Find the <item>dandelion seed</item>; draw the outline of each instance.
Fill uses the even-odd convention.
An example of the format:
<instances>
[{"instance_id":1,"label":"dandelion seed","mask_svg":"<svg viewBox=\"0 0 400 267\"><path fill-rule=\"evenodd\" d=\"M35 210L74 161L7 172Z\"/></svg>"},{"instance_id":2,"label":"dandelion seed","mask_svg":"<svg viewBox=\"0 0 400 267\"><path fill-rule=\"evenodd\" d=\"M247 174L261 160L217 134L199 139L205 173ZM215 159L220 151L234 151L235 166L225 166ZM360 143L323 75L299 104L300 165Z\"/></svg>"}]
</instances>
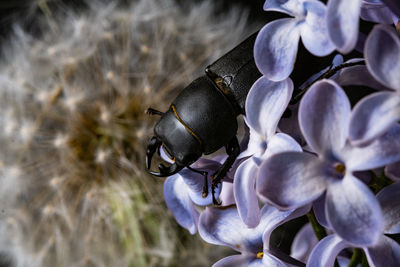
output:
<instances>
[{"instance_id":1,"label":"dandelion seed","mask_svg":"<svg viewBox=\"0 0 400 267\"><path fill-rule=\"evenodd\" d=\"M149 53L149 47L146 45L141 45L140 50L143 54L145 54Z\"/></svg>"},{"instance_id":2,"label":"dandelion seed","mask_svg":"<svg viewBox=\"0 0 400 267\"><path fill-rule=\"evenodd\" d=\"M62 183L63 179L61 177L57 176L56 176L52 178L49 183L50 183L50 186L56 189L57 189L60 184Z\"/></svg>"},{"instance_id":3,"label":"dandelion seed","mask_svg":"<svg viewBox=\"0 0 400 267\"><path fill-rule=\"evenodd\" d=\"M72 94L68 96L67 96L64 101L66 107L71 111L75 111L78 104L82 101L84 97L82 95L76 94Z\"/></svg>"},{"instance_id":4,"label":"dandelion seed","mask_svg":"<svg viewBox=\"0 0 400 267\"><path fill-rule=\"evenodd\" d=\"M151 92L151 88L149 86L145 86L144 89L144 93L146 94L150 94Z\"/></svg>"},{"instance_id":5,"label":"dandelion seed","mask_svg":"<svg viewBox=\"0 0 400 267\"><path fill-rule=\"evenodd\" d=\"M95 159L96 163L100 164L104 164L106 161L109 155L109 151L106 151L101 149L96 152L96 154Z\"/></svg>"}]
</instances>

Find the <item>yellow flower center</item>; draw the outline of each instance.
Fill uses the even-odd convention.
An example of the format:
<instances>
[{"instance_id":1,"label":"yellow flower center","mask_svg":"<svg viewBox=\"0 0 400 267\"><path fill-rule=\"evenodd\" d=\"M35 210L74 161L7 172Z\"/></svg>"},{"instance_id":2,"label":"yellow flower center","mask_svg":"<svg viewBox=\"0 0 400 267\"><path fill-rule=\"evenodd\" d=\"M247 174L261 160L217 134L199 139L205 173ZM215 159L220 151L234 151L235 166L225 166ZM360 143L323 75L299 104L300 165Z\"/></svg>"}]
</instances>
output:
<instances>
[{"instance_id":1,"label":"yellow flower center","mask_svg":"<svg viewBox=\"0 0 400 267\"><path fill-rule=\"evenodd\" d=\"M259 252L256 254L256 258L259 259L263 258L264 253L263 252Z\"/></svg>"},{"instance_id":2,"label":"yellow flower center","mask_svg":"<svg viewBox=\"0 0 400 267\"><path fill-rule=\"evenodd\" d=\"M341 174L344 175L345 175L346 168L344 164L340 163L339 163L334 166L336 171Z\"/></svg>"}]
</instances>

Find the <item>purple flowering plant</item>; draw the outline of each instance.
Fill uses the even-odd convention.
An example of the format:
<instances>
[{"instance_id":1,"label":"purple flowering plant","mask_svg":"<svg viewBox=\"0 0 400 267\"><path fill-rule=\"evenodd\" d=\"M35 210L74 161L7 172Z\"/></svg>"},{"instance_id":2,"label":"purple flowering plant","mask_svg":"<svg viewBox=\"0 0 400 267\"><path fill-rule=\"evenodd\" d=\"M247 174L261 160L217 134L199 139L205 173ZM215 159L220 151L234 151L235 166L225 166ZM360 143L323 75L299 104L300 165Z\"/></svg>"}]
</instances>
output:
<instances>
[{"instance_id":1,"label":"purple flowering plant","mask_svg":"<svg viewBox=\"0 0 400 267\"><path fill-rule=\"evenodd\" d=\"M399 0L330 0L326 3L315 0L266 0L264 6L265 11L278 11L290 16L269 22L259 31L254 48L255 62L262 75L252 86L246 100L246 114L244 121L249 130L244 139L246 143L236 163L216 191L215 197L220 199L221 205L213 205L212 197L202 195L203 175L185 169L166 179L164 193L167 205L180 225L194 234L198 231L201 237L208 243L232 248L236 254L219 260L214 266L400 266L400 248L398 236L400 229L400 35L399 27L400 5ZM295 85L290 76L294 70L299 40L313 56L324 57L336 52L348 57L344 63L341 59L303 81L304 86ZM290 252L272 244L271 239L276 229L292 222L299 223ZM221 166L220 160L201 159L192 165L210 174ZM374 22L374 27L367 33L360 31L359 19ZM281 129L281 122L288 117L292 116ZM349 52L358 51L357 57ZM362 96L354 100L354 94ZM302 219L309 219L307 225ZM296 131L284 131L290 128Z\"/></svg>"}]
</instances>

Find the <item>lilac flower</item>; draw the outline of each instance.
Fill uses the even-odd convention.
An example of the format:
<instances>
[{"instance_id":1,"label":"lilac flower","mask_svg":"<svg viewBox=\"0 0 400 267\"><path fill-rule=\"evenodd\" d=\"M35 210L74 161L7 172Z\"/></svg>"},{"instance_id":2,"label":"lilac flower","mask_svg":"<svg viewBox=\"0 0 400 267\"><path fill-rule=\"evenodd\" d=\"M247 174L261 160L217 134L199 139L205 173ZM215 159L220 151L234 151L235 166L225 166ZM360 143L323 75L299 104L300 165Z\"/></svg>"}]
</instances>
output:
<instances>
[{"instance_id":1,"label":"lilac flower","mask_svg":"<svg viewBox=\"0 0 400 267\"><path fill-rule=\"evenodd\" d=\"M358 34L359 22L359 15L364 19L382 23L391 23L391 21L396 21L396 19L389 9L378 0L354 0L350 1L346 0L329 0L327 7L327 21L329 37L340 52L345 53L349 53L356 45L359 33ZM399 4L393 3L394 6Z\"/></svg>"},{"instance_id":2,"label":"lilac flower","mask_svg":"<svg viewBox=\"0 0 400 267\"><path fill-rule=\"evenodd\" d=\"M297 210L285 211L280 211L272 206L266 204L261 211L261 222L254 228L248 228L242 221L235 206L224 207L226 208L208 208L200 215L199 230L200 235L206 242L217 245L228 246L242 254L227 257L222 259L213 265L214 267L221 266L260 266L283 267L287 266L283 261L276 256L277 251L269 246L270 236L272 231L282 224L294 218L302 216L309 210L309 206ZM287 257L288 261L291 258Z\"/></svg>"},{"instance_id":3,"label":"lilac flower","mask_svg":"<svg viewBox=\"0 0 400 267\"><path fill-rule=\"evenodd\" d=\"M349 137L352 143L356 145L363 145L373 140L384 133L394 124L400 119L400 39L395 30L389 26L379 25L374 27L366 42L364 54L366 58L367 67L374 78L385 86L394 89L396 92L384 91L375 93L361 100L355 107L351 120L353 126L350 130Z\"/></svg>"},{"instance_id":4,"label":"lilac flower","mask_svg":"<svg viewBox=\"0 0 400 267\"><path fill-rule=\"evenodd\" d=\"M355 177L352 172L376 168L400 160L400 126L394 127L384 135L367 146L361 148L352 146L347 142L348 132L351 127L349 120L351 112L349 100L342 89L335 82L328 80L323 80L314 84L304 96L300 104L299 113L299 123L304 136L309 146L317 155L298 152L286 152L274 155L268 159L261 165L257 182L257 189L260 194L279 207L286 209L292 209L314 201L326 191L325 210L328 223L339 236L350 243L362 246L372 245L376 243L381 233L382 227L381 209L375 197L365 184Z\"/></svg>"},{"instance_id":5,"label":"lilac flower","mask_svg":"<svg viewBox=\"0 0 400 267\"><path fill-rule=\"evenodd\" d=\"M378 242L372 246L364 246L362 247L367 257L368 261L371 266L400 266L400 245L390 238L384 235L384 233L390 234L399 233L400 231L400 184L394 184L385 188L377 194L377 198L382 208L383 222L383 232L380 236ZM352 246L336 235L330 235L321 240L314 249L311 254L307 263L307 266L311 267L324 266L332 266L335 258L341 250L347 247L351 247Z\"/></svg>"},{"instance_id":6,"label":"lilac flower","mask_svg":"<svg viewBox=\"0 0 400 267\"><path fill-rule=\"evenodd\" d=\"M289 0L285 1L271 0L267 0L264 5L264 10L269 11L276 11L283 12L295 18L285 18L272 21L263 27L260 31L257 37L254 48L254 56L256 64L262 74L263 74L269 79L275 81L283 80L289 76L293 69L300 36L306 48L313 54L319 56L323 56L327 55L333 51L334 47L328 36L325 19L326 7L324 4L316 0Z\"/></svg>"},{"instance_id":7,"label":"lilac flower","mask_svg":"<svg viewBox=\"0 0 400 267\"><path fill-rule=\"evenodd\" d=\"M277 82L270 81L266 77L262 77L255 82L248 95L246 101L246 122L250 129L250 137L248 147L239 157L251 156L242 163L237 169L234 180L234 193L240 216L249 227L254 227L259 223L260 215L258 200L255 189L256 178L259 166L266 158L275 153L288 150L301 151L300 146L288 135L281 133L275 134L278 122L287 106L292 94L293 88L293 83L289 78L283 81Z\"/></svg>"},{"instance_id":8,"label":"lilac flower","mask_svg":"<svg viewBox=\"0 0 400 267\"><path fill-rule=\"evenodd\" d=\"M202 191L204 183L204 178L201 174L195 173L186 168L178 173L167 178L164 183L164 195L167 206L172 213L179 224L183 227L189 230L192 235L197 231L197 227L199 216L199 212L195 209L195 204L201 206L205 206L213 203L211 194L210 192L206 198L202 198ZM200 159L191 166L191 167L212 173L222 165L219 162L206 159ZM215 189L215 196L217 199L221 191L221 184ZM208 183L208 190L211 192L211 183Z\"/></svg>"}]
</instances>

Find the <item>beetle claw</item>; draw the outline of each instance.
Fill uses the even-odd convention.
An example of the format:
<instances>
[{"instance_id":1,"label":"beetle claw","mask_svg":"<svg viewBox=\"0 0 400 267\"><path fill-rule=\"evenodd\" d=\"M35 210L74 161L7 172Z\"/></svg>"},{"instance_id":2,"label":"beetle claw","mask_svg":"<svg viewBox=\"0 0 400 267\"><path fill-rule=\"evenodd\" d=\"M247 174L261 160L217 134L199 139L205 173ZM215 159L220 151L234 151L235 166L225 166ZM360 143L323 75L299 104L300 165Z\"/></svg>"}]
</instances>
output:
<instances>
[{"instance_id":1,"label":"beetle claw","mask_svg":"<svg viewBox=\"0 0 400 267\"><path fill-rule=\"evenodd\" d=\"M155 176L160 177L165 177L173 175L180 171L183 167L184 166L180 166L175 163L170 166L167 167L163 164L159 164L159 171L161 172L157 172L151 171L149 169L149 173Z\"/></svg>"},{"instance_id":2,"label":"beetle claw","mask_svg":"<svg viewBox=\"0 0 400 267\"><path fill-rule=\"evenodd\" d=\"M146 167L149 171L151 167L151 164L152 158L154 154L157 150L158 150L162 143L160 140L158 140L154 135L149 142L147 147L146 156Z\"/></svg>"}]
</instances>

